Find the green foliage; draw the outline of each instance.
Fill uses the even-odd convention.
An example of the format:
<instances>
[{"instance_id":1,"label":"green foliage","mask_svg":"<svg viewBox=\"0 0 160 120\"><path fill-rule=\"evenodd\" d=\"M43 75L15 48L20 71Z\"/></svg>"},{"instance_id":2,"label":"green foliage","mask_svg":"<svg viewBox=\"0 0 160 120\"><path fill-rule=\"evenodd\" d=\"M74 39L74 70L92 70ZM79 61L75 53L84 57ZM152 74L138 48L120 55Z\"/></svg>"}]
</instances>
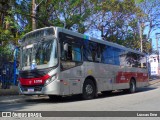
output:
<instances>
[{"instance_id":1,"label":"green foliage","mask_svg":"<svg viewBox=\"0 0 160 120\"><path fill-rule=\"evenodd\" d=\"M94 23L94 28L99 30L100 32L101 30L101 36L103 36L104 40L105 40L117 43L133 49L140 50L140 43L139 24L139 20L146 16L145 15L141 9L137 4L139 4L143 2L144 1L132 0L125 0L121 1L117 0L111 0L109 1L104 1L98 2L98 5L96 1L95 4L95 9L96 13L94 21L97 21L95 22ZM148 44L144 43L143 52L149 52L151 48L151 43L149 42L146 43Z\"/></svg>"},{"instance_id":2,"label":"green foliage","mask_svg":"<svg viewBox=\"0 0 160 120\"><path fill-rule=\"evenodd\" d=\"M138 4L144 2L146 0L136 0L134 1Z\"/></svg>"},{"instance_id":3,"label":"green foliage","mask_svg":"<svg viewBox=\"0 0 160 120\"><path fill-rule=\"evenodd\" d=\"M0 59L1 57L0 62L0 66L1 64L1 62L13 60L13 51L11 47L9 46L12 45L18 45L17 42L19 38L20 34L18 32L18 26L19 26L16 20L15 19L15 10L14 12L15 2L17 1L13 0L4 0L0 2L0 9L1 7L0 14Z\"/></svg>"},{"instance_id":4,"label":"green foliage","mask_svg":"<svg viewBox=\"0 0 160 120\"><path fill-rule=\"evenodd\" d=\"M57 1L53 0L48 0L46 4L45 5L41 4L38 6L37 13L37 28L47 26L57 26L64 27L68 29L75 29L80 32L83 33L86 31L85 28L84 22L90 17L91 13L90 1L78 0L68 0L70 1L61 0ZM76 28L75 27L76 25Z\"/></svg>"},{"instance_id":5,"label":"green foliage","mask_svg":"<svg viewBox=\"0 0 160 120\"><path fill-rule=\"evenodd\" d=\"M104 39L113 42L135 49L140 50L140 42L139 27L138 25L140 20L149 16L144 11L139 5L144 3L147 0L36 0L36 4L38 5L35 10L36 10L36 15L35 17L37 29L48 26L54 26L65 27L66 29L70 29L78 32L83 33L90 31L94 31L97 30L101 32ZM19 0L21 1L13 0L9 1L7 0L2 4L6 6L5 11L0 11L0 16L2 21L0 21L0 41L3 41L3 47L11 43L18 45L17 41L25 35L28 31L29 33L32 29L32 17L33 19L32 10L32 0ZM150 52L151 48L150 41L148 41L143 43L144 52Z\"/></svg>"}]
</instances>

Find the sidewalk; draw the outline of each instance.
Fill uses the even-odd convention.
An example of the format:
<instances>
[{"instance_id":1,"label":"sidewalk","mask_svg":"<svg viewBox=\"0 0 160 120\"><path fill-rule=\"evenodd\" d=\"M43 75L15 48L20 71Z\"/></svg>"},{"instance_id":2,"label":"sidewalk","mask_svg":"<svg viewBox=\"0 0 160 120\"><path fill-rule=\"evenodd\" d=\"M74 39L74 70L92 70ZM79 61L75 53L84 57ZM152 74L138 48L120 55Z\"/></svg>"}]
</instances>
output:
<instances>
[{"instance_id":1,"label":"sidewalk","mask_svg":"<svg viewBox=\"0 0 160 120\"><path fill-rule=\"evenodd\" d=\"M160 79L152 79L149 81L149 85L152 85L157 83L160 82Z\"/></svg>"},{"instance_id":2,"label":"sidewalk","mask_svg":"<svg viewBox=\"0 0 160 120\"><path fill-rule=\"evenodd\" d=\"M19 93L18 86L11 86L10 89L0 89L0 96L13 95L19 95ZM154 79L156 80L151 80L149 81L149 85L152 85L157 83L160 82L160 79Z\"/></svg>"},{"instance_id":3,"label":"sidewalk","mask_svg":"<svg viewBox=\"0 0 160 120\"><path fill-rule=\"evenodd\" d=\"M19 93L18 86L10 86L10 89L0 89L0 96L11 95L19 95Z\"/></svg>"}]
</instances>

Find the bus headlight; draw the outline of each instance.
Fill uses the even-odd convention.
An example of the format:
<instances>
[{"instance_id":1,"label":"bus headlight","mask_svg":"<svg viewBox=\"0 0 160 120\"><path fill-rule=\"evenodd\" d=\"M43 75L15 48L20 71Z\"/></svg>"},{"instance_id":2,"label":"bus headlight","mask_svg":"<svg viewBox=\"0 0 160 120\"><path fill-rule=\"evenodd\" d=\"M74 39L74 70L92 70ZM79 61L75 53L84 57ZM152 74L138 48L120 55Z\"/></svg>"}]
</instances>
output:
<instances>
[{"instance_id":1,"label":"bus headlight","mask_svg":"<svg viewBox=\"0 0 160 120\"><path fill-rule=\"evenodd\" d=\"M46 85L53 81L57 78L57 74L54 74L54 75L45 81L45 85Z\"/></svg>"}]
</instances>

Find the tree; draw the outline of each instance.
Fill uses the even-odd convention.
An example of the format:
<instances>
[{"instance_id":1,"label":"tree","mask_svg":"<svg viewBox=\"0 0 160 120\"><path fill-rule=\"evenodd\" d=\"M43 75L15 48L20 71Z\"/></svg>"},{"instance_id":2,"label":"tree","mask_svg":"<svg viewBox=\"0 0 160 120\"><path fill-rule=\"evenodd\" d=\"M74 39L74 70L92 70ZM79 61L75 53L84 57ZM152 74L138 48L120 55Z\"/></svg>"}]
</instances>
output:
<instances>
[{"instance_id":1,"label":"tree","mask_svg":"<svg viewBox=\"0 0 160 120\"><path fill-rule=\"evenodd\" d=\"M37 28L49 26L57 26L62 27L83 33L90 31L99 31L104 40L106 40L127 46L135 49L139 49L140 47L139 28L138 23L139 25L139 20L146 18L146 14L143 13L145 12L141 9L140 5L146 1L144 0L108 0L110 1L102 0L87 0L89 1L83 0L58 0L60 1L54 0L37 0L35 1L38 6L36 8L36 16L33 16L32 11L32 0L24 0L20 1L14 0L2 0L4 5L13 7L6 7L7 10L4 11L0 10L1 19L0 24L1 22L1 33L4 35L0 38L6 38L8 39L3 41L11 40L16 41L20 38L26 33L32 30L32 21L31 21L33 17L36 19ZM147 46L143 48L148 49ZM7 1L13 1L10 3ZM8 42L5 43L8 44Z\"/></svg>"},{"instance_id":2,"label":"tree","mask_svg":"<svg viewBox=\"0 0 160 120\"><path fill-rule=\"evenodd\" d=\"M56 1L58 0L48 0L44 3L46 4L40 4L37 9L36 20L37 20L37 24L38 28L46 26L55 26L64 27L68 29L71 29L77 31L81 33L83 33L86 31L85 28L86 27L85 24L84 24L88 17L89 15L90 17L92 7L90 1L80 0L74 0L68 1L62 0ZM39 2L38 0L37 3Z\"/></svg>"},{"instance_id":3,"label":"tree","mask_svg":"<svg viewBox=\"0 0 160 120\"><path fill-rule=\"evenodd\" d=\"M124 40L126 37L129 31L132 31L136 37L138 31L136 18L136 14L135 13L139 10L135 5L134 1L133 0L131 1L126 0L122 1L114 0L110 0L112 1L105 1L95 5L97 9L96 13L93 15L94 19L92 20L96 21L92 27L101 31L101 36L106 40L114 42L118 42L120 40Z\"/></svg>"},{"instance_id":4,"label":"tree","mask_svg":"<svg viewBox=\"0 0 160 120\"><path fill-rule=\"evenodd\" d=\"M129 0L131 1L125 0L121 1L117 0L113 0L107 1L102 0L98 2L94 2L95 12L91 17L91 21L94 21L92 25L90 30L95 29L93 30L100 31L102 39L120 44L133 49L140 50L140 42L139 25L138 27L139 22L139 18L144 16L144 14L143 12L137 4L139 4L144 1L142 0ZM149 47L144 47L144 52L149 51L150 49L149 45L144 45ZM149 41L147 43L143 43L143 44L147 44L150 42Z\"/></svg>"},{"instance_id":5,"label":"tree","mask_svg":"<svg viewBox=\"0 0 160 120\"><path fill-rule=\"evenodd\" d=\"M160 28L160 18L159 20L160 12L160 1L158 0L145 0L140 4L139 5L144 14L144 16L140 18L144 25L143 26L143 33L145 29L148 29L147 34L147 39L150 39L151 32L152 32L158 28Z\"/></svg>"},{"instance_id":6,"label":"tree","mask_svg":"<svg viewBox=\"0 0 160 120\"><path fill-rule=\"evenodd\" d=\"M1 57L0 61L0 65L2 65L2 62L10 61L13 60L13 54L12 56L13 52L13 45L17 45L18 44L17 42L19 38L18 28L18 24L15 19L14 17L15 17L14 9L16 4L16 0L1 0L0 3L0 59Z\"/></svg>"}]
</instances>

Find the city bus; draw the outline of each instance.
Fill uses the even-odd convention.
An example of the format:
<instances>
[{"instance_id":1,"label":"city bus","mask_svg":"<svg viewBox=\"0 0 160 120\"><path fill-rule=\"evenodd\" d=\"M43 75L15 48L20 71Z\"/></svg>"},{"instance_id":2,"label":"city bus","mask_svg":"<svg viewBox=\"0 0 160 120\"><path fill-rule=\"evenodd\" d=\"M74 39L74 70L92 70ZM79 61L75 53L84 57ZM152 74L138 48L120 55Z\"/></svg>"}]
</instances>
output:
<instances>
[{"instance_id":1,"label":"city bus","mask_svg":"<svg viewBox=\"0 0 160 120\"><path fill-rule=\"evenodd\" d=\"M20 52L20 61L19 82L18 86L21 94L28 95L48 95L52 99L67 96L79 94L81 95L83 99L92 99L96 97L100 93L107 94L115 90L124 90L132 93L136 92L137 88L149 85L148 84L148 73L145 54L117 44L110 42L98 39L62 28L52 26L54 27L47 27L35 30L26 34L23 38L21 47Z\"/></svg>"}]
</instances>

